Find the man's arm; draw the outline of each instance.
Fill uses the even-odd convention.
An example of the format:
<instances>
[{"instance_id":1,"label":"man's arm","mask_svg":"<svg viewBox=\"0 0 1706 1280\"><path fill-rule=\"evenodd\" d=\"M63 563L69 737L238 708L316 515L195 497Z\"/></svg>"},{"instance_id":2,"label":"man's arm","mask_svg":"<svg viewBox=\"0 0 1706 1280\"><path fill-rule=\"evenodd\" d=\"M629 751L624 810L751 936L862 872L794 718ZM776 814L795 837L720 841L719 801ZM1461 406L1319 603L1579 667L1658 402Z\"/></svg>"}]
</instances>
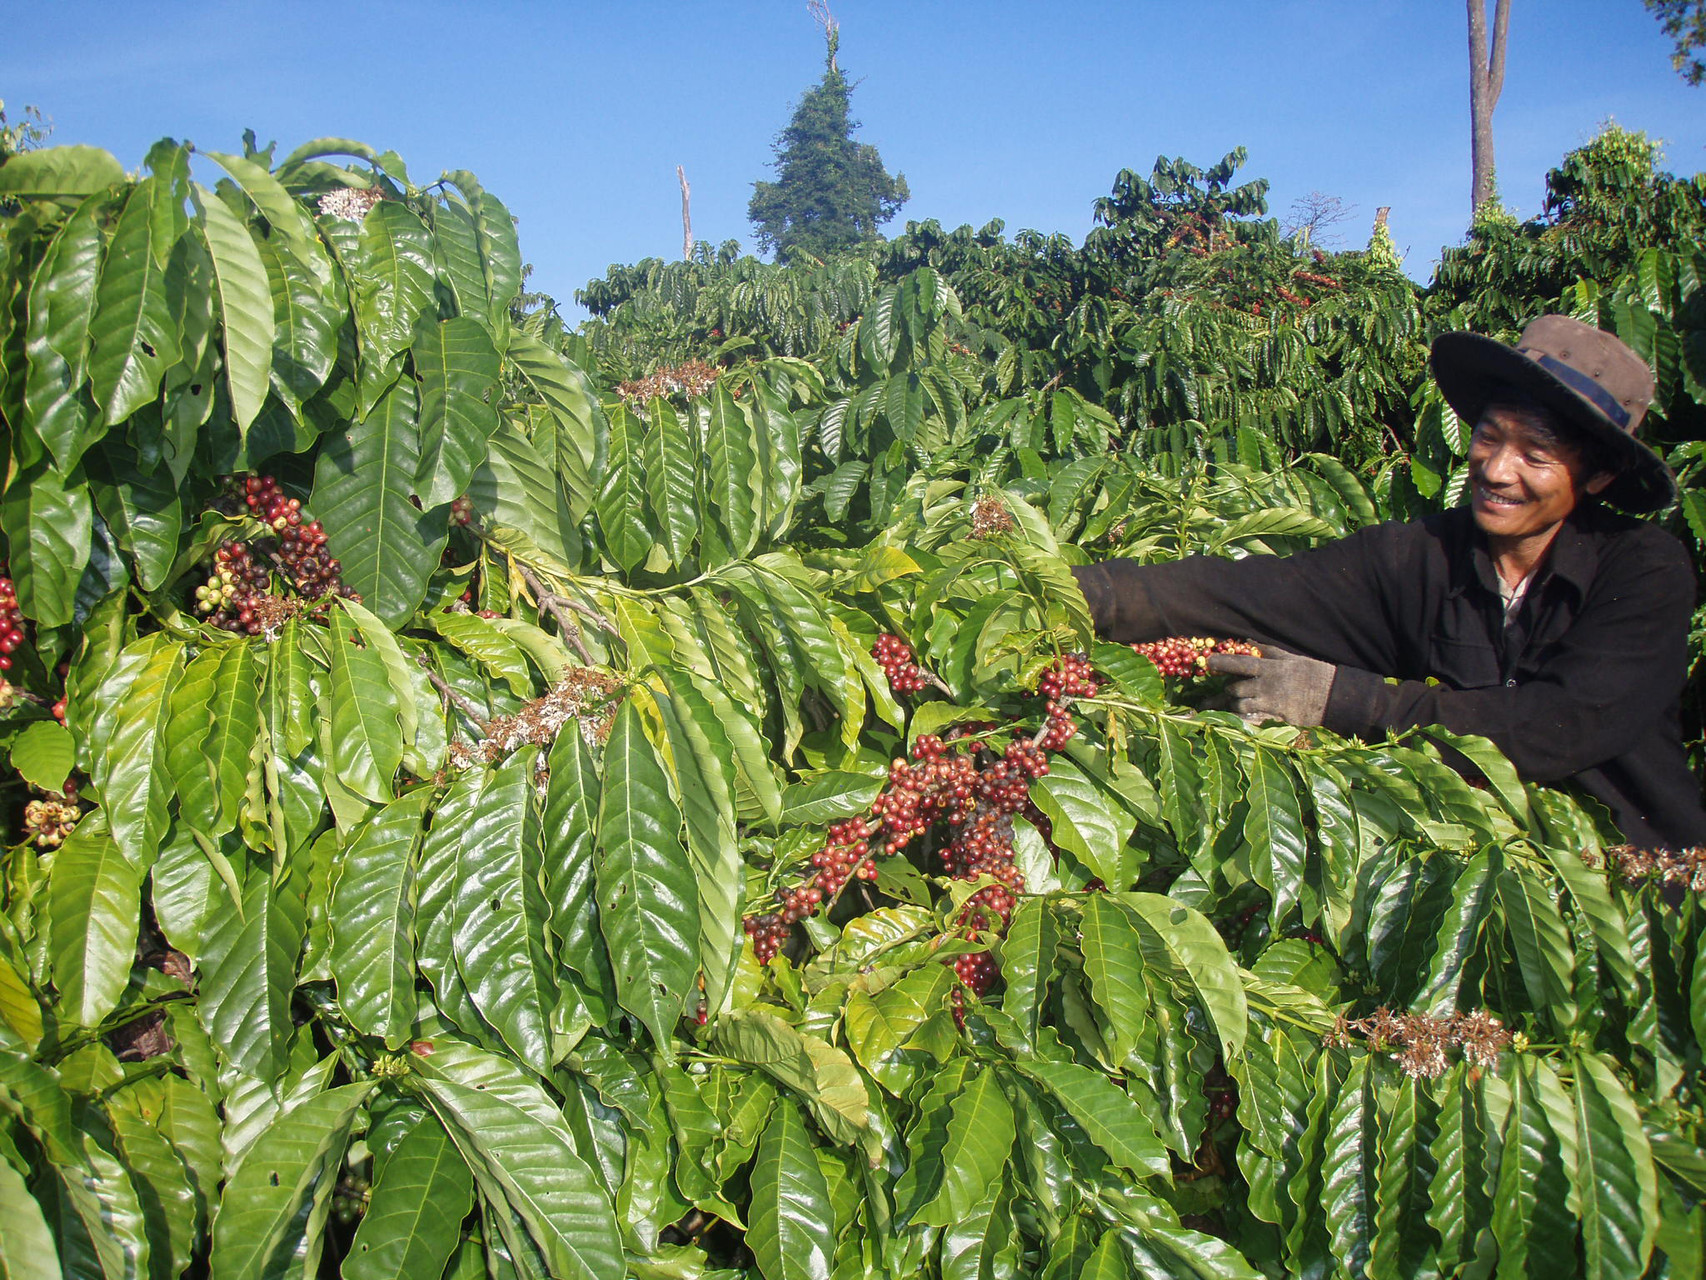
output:
<instances>
[{"instance_id":1,"label":"man's arm","mask_svg":"<svg viewBox=\"0 0 1706 1280\"><path fill-rule=\"evenodd\" d=\"M1142 565L1129 559L1073 568L1099 635L1128 644L1179 635L1215 635L1279 645L1325 661L1372 670L1396 670L1400 666L1396 630L1406 623L1390 614L1388 584L1412 580L1419 571L1423 535L1416 527L1394 523L1371 527L1314 550L1287 557L1253 555L1237 561L1199 556L1164 564Z\"/></svg>"},{"instance_id":2,"label":"man's arm","mask_svg":"<svg viewBox=\"0 0 1706 1280\"><path fill-rule=\"evenodd\" d=\"M1388 729L1439 724L1452 731L1487 736L1507 755L1525 780L1552 783L1629 751L1675 700L1687 674L1686 635L1695 597L1693 571L1681 546L1655 530L1642 546L1627 546L1601 566L1581 613L1538 673L1520 685L1457 691L1418 681L1390 682L1371 670L1342 666L1336 674L1324 718L1325 726L1338 732L1370 737Z\"/></svg>"}]
</instances>

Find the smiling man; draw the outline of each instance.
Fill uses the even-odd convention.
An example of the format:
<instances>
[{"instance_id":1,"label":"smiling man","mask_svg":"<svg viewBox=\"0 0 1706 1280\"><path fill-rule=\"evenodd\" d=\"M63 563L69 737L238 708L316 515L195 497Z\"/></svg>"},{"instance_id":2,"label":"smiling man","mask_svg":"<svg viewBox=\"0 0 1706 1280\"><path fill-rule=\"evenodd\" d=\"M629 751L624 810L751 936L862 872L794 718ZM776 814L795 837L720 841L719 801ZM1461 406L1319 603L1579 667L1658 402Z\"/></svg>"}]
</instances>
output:
<instances>
[{"instance_id":1,"label":"smiling man","mask_svg":"<svg viewBox=\"0 0 1706 1280\"><path fill-rule=\"evenodd\" d=\"M1658 527L1612 511L1651 513L1675 500L1675 483L1659 457L1634 437L1654 389L1646 362L1611 335L1562 316L1543 316L1527 326L1515 348L1468 332L1444 334L1433 344L1432 367L1441 391L1463 421L1475 424L1469 449L1469 505L1410 523L1384 523L1300 556L1230 561L1198 557L1152 567L1121 559L1074 570L1100 633L1130 643L1183 634L1233 635L1257 640L1263 657L1218 656L1210 669L1230 676L1235 708L1246 715L1366 737L1429 723L1493 739L1527 781L1574 784L1607 805L1627 841L1643 847L1706 845L1706 810L1681 746L1679 704L1687 667L1686 638L1695 595L1693 567L1682 545Z\"/></svg>"}]
</instances>

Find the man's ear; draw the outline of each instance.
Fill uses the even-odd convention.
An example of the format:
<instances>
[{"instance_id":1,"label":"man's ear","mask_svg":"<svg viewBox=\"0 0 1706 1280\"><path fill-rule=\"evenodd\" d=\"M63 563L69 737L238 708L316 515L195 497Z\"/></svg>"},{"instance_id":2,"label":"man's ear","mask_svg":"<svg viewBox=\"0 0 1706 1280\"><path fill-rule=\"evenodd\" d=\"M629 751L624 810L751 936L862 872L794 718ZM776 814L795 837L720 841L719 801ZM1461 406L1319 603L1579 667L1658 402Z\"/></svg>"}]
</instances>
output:
<instances>
[{"instance_id":1,"label":"man's ear","mask_svg":"<svg viewBox=\"0 0 1706 1280\"><path fill-rule=\"evenodd\" d=\"M1583 487L1584 492L1590 495L1597 495L1610 485L1615 478L1615 473L1600 471L1586 481Z\"/></svg>"}]
</instances>

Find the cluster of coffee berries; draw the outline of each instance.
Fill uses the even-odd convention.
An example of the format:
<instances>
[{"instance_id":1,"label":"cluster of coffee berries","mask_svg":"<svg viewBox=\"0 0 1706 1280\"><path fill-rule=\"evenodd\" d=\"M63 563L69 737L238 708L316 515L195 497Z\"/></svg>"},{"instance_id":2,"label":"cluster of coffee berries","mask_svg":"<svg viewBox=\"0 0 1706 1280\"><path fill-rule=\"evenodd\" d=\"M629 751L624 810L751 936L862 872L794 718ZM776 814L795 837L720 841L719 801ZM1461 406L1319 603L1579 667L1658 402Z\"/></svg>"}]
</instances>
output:
<instances>
[{"instance_id":1,"label":"cluster of coffee berries","mask_svg":"<svg viewBox=\"0 0 1706 1280\"><path fill-rule=\"evenodd\" d=\"M451 505L450 522L455 525L465 526L471 523L475 515L475 509L471 499L465 495L455 499Z\"/></svg>"},{"instance_id":2,"label":"cluster of coffee berries","mask_svg":"<svg viewBox=\"0 0 1706 1280\"><path fill-rule=\"evenodd\" d=\"M912 649L897 636L885 633L879 636L872 646L871 655L883 669L892 690L897 694L912 694L926 687L928 681L923 671L914 662Z\"/></svg>"},{"instance_id":3,"label":"cluster of coffee berries","mask_svg":"<svg viewBox=\"0 0 1706 1280\"><path fill-rule=\"evenodd\" d=\"M239 540L226 540L215 552L214 572L195 591L196 609L224 630L257 635L268 631L298 610L294 601L271 593L273 573L260 557L270 558L298 595L312 602L339 596L358 598L341 580L341 563L326 552L327 535L318 520L305 521L300 500L286 496L272 475L231 480L217 507L231 515L246 510L272 531L272 537L259 540L255 546Z\"/></svg>"},{"instance_id":4,"label":"cluster of coffee berries","mask_svg":"<svg viewBox=\"0 0 1706 1280\"><path fill-rule=\"evenodd\" d=\"M1044 751L1060 751L1077 732L1077 723L1068 710L1065 699L1095 696L1099 689L1091 663L1082 655L1064 655L1042 673L1038 681L1037 694L1045 700L1045 728L1037 744Z\"/></svg>"},{"instance_id":5,"label":"cluster of coffee berries","mask_svg":"<svg viewBox=\"0 0 1706 1280\"><path fill-rule=\"evenodd\" d=\"M999 975L999 966L993 956L986 952L976 952L960 955L953 960L952 966L958 978L972 993L980 998L988 992Z\"/></svg>"},{"instance_id":6,"label":"cluster of coffee berries","mask_svg":"<svg viewBox=\"0 0 1706 1280\"><path fill-rule=\"evenodd\" d=\"M41 799L33 799L25 806L24 821L27 836L40 848L57 848L75 828L82 814L77 797L78 785L73 777L65 783L61 794L50 793Z\"/></svg>"},{"instance_id":7,"label":"cluster of coffee berries","mask_svg":"<svg viewBox=\"0 0 1706 1280\"><path fill-rule=\"evenodd\" d=\"M1219 654L1233 654L1260 656L1260 650L1253 644L1237 640L1180 636L1131 646L1134 651L1152 662L1163 676L1194 678L1207 674L1209 656Z\"/></svg>"},{"instance_id":8,"label":"cluster of coffee berries","mask_svg":"<svg viewBox=\"0 0 1706 1280\"><path fill-rule=\"evenodd\" d=\"M15 585L4 563L0 563L0 671L9 670L12 665L12 655L26 640L23 628L24 620L16 599Z\"/></svg>"}]
</instances>

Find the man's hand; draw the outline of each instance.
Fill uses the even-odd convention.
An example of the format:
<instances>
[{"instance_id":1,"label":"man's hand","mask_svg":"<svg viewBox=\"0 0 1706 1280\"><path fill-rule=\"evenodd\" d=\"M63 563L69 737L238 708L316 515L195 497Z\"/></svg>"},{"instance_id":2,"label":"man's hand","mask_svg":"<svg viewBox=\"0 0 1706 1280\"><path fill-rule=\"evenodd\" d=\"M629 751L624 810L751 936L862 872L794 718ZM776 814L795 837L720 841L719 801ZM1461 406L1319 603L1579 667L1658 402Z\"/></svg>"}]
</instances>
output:
<instances>
[{"instance_id":1,"label":"man's hand","mask_svg":"<svg viewBox=\"0 0 1706 1280\"><path fill-rule=\"evenodd\" d=\"M1211 674L1237 677L1227 685L1232 710L1252 721L1277 719L1301 728L1322 725L1336 670L1334 665L1268 645L1263 647L1263 657L1229 654L1210 655L1206 667Z\"/></svg>"}]
</instances>

